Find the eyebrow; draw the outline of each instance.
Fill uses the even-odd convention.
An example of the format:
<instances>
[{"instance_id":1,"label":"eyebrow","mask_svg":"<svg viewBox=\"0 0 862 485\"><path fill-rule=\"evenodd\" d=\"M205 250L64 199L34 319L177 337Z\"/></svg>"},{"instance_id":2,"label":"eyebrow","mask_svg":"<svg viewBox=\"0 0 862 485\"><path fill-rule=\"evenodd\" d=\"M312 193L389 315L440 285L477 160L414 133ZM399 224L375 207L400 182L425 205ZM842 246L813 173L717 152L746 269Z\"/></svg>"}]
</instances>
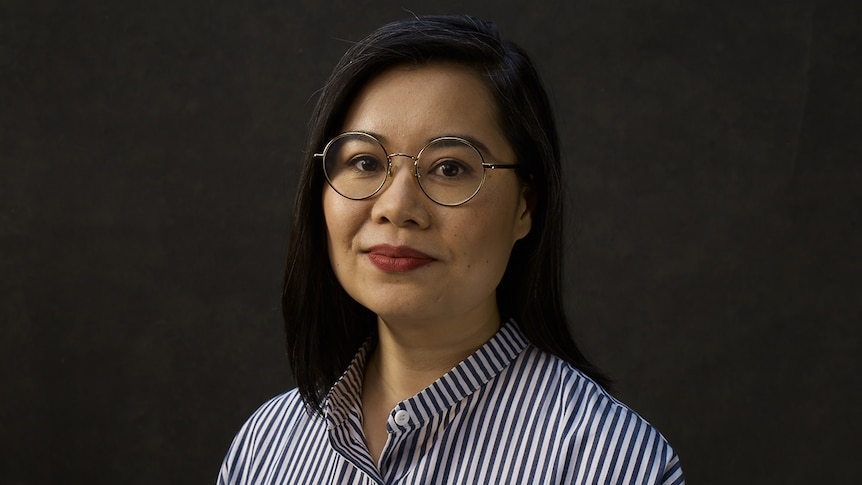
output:
<instances>
[{"instance_id":1,"label":"eyebrow","mask_svg":"<svg viewBox=\"0 0 862 485\"><path fill-rule=\"evenodd\" d=\"M469 135L454 133L449 133L437 136L426 139L425 143L426 145L435 139L443 137L454 137L461 138L472 144L484 154L487 154L491 158L496 160L496 157L491 152L486 145L477 139ZM368 131L356 130L370 135L377 139L385 147L389 141L386 136L372 131Z\"/></svg>"}]
</instances>

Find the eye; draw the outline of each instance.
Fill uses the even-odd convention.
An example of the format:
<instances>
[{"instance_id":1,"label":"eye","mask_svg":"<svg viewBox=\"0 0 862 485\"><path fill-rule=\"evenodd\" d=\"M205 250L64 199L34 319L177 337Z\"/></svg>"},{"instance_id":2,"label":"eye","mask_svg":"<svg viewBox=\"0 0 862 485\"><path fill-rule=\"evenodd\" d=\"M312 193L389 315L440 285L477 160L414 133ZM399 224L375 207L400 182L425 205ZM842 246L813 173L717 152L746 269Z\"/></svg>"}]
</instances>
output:
<instances>
[{"instance_id":1,"label":"eye","mask_svg":"<svg viewBox=\"0 0 862 485\"><path fill-rule=\"evenodd\" d=\"M372 173L377 172L383 169L384 165L378 158L370 155L357 155L347 161L346 165L356 171L362 173Z\"/></svg>"},{"instance_id":2,"label":"eye","mask_svg":"<svg viewBox=\"0 0 862 485\"><path fill-rule=\"evenodd\" d=\"M466 175L470 170L466 164L456 159L443 159L436 162L429 172L430 174L445 178L454 178Z\"/></svg>"}]
</instances>

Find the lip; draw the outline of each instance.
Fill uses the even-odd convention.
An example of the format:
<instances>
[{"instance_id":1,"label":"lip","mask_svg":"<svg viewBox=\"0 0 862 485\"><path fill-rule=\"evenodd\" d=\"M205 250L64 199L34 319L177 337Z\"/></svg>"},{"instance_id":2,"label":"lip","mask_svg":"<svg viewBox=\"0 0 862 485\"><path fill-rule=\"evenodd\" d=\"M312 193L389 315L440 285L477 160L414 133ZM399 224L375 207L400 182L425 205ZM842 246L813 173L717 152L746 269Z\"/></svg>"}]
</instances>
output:
<instances>
[{"instance_id":1,"label":"lip","mask_svg":"<svg viewBox=\"0 0 862 485\"><path fill-rule=\"evenodd\" d=\"M369 260L378 268L386 272L402 273L411 271L427 265L436 259L418 250L405 246L394 246L382 244L374 246L366 250Z\"/></svg>"}]
</instances>

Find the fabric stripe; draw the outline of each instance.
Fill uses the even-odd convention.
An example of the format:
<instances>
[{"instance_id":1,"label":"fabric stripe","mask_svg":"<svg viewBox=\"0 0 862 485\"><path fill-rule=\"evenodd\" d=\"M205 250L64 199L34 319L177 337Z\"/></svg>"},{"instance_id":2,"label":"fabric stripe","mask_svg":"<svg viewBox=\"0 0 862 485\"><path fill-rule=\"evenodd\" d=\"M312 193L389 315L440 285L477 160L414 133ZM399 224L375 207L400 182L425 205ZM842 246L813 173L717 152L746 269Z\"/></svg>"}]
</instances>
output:
<instances>
[{"instance_id":1,"label":"fabric stripe","mask_svg":"<svg viewBox=\"0 0 862 485\"><path fill-rule=\"evenodd\" d=\"M514 322L508 322L492 339L431 386L396 406L389 418L390 437L378 468L368 453L362 432L361 391L363 371L370 343L365 345L327 396L323 417L310 414L295 389L264 403L241 428L230 447L221 468L217 484L369 484L524 483L636 483L681 485L684 479L678 456L657 430L571 365L530 345ZM411 415L408 425L399 427L393 416L402 409Z\"/></svg>"}]
</instances>

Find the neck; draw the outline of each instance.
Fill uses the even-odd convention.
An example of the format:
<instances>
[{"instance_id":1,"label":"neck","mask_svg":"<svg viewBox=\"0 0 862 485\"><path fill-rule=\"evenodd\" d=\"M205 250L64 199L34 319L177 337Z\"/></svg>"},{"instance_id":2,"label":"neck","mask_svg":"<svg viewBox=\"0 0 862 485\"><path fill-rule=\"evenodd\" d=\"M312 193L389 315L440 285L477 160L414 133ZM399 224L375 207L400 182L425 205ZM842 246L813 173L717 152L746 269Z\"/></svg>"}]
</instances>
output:
<instances>
[{"instance_id":1,"label":"neck","mask_svg":"<svg viewBox=\"0 0 862 485\"><path fill-rule=\"evenodd\" d=\"M366 364L362 391L363 429L370 456L377 462L388 439L386 424L389 414L397 403L413 396L430 385L488 341L500 327L500 318L495 304L486 307L486 312L475 312L464 318L453 318L419 321L408 321L378 317L378 344Z\"/></svg>"},{"instance_id":2,"label":"neck","mask_svg":"<svg viewBox=\"0 0 862 485\"><path fill-rule=\"evenodd\" d=\"M378 317L378 346L369 360L365 380L367 390L376 390L386 396L385 401L393 406L399 401L409 398L430 385L488 341L500 328L499 312L494 311L479 319L461 319L444 322L390 322Z\"/></svg>"}]
</instances>

